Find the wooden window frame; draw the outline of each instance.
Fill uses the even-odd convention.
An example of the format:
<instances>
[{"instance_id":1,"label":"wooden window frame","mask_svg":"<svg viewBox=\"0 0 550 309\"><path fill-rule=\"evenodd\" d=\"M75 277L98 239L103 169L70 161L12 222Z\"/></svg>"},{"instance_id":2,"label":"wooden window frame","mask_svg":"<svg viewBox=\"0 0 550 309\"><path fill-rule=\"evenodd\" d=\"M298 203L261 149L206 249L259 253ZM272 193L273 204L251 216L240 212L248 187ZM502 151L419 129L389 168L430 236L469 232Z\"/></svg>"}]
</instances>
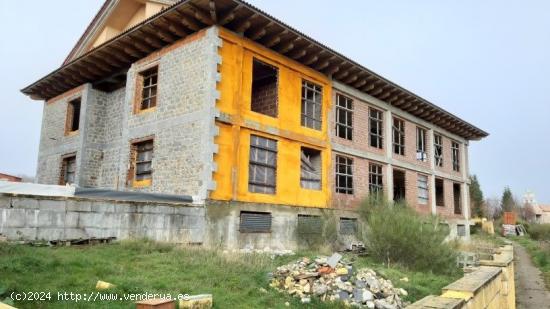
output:
<instances>
[{"instance_id":1,"label":"wooden window frame","mask_svg":"<svg viewBox=\"0 0 550 309\"><path fill-rule=\"evenodd\" d=\"M452 141L451 144L451 149L452 161L453 171L460 172L460 145L458 142L454 141Z\"/></svg>"},{"instance_id":2,"label":"wooden window frame","mask_svg":"<svg viewBox=\"0 0 550 309\"><path fill-rule=\"evenodd\" d=\"M136 188L151 187L152 183L154 171L152 165L154 157L154 137L147 137L145 138L138 139L131 141L130 146L130 159L128 175L128 182L132 187ZM151 143L151 150L147 150L151 152L151 156L150 160L142 161L138 162L139 151L138 147L142 144L147 144ZM138 164L145 164L147 163L151 164L151 168L148 172L142 174L149 174L150 176L144 179L137 179L138 174L137 173L138 167L137 169Z\"/></svg>"},{"instance_id":3,"label":"wooden window frame","mask_svg":"<svg viewBox=\"0 0 550 309\"><path fill-rule=\"evenodd\" d=\"M322 121L323 117L323 86L313 82L304 79L302 80L301 111L301 126L309 128L315 130L321 131L323 123ZM314 99L309 99L307 95L311 93ZM319 119L316 119L317 111ZM311 110L311 116L309 115Z\"/></svg>"},{"instance_id":4,"label":"wooden window frame","mask_svg":"<svg viewBox=\"0 0 550 309\"><path fill-rule=\"evenodd\" d=\"M68 162L74 160L74 167L75 169L73 173L74 175L74 181L72 184L76 184L77 164L77 157L76 152L68 154L62 156L61 159L60 174L59 181L59 185L62 185L71 184L67 182L67 170Z\"/></svg>"},{"instance_id":5,"label":"wooden window frame","mask_svg":"<svg viewBox=\"0 0 550 309\"><path fill-rule=\"evenodd\" d=\"M135 101L134 106L134 113L140 113L154 111L158 105L158 101L159 71L159 65L153 65L141 71L137 74L136 85ZM144 107L144 101L149 100L145 108ZM147 92L147 95L144 93Z\"/></svg>"},{"instance_id":6,"label":"wooden window frame","mask_svg":"<svg viewBox=\"0 0 550 309\"><path fill-rule=\"evenodd\" d=\"M434 134L434 158L435 166L439 167L443 167L443 136L439 134Z\"/></svg>"},{"instance_id":7,"label":"wooden window frame","mask_svg":"<svg viewBox=\"0 0 550 309\"><path fill-rule=\"evenodd\" d=\"M335 128L335 135L340 138L352 141L353 139L353 100L350 98L340 94L336 94ZM341 118L345 118L344 122L340 122Z\"/></svg>"},{"instance_id":8,"label":"wooden window frame","mask_svg":"<svg viewBox=\"0 0 550 309\"><path fill-rule=\"evenodd\" d=\"M428 157L427 150L427 130L421 127L416 126L416 157L417 161L426 162L427 162Z\"/></svg>"},{"instance_id":9,"label":"wooden window frame","mask_svg":"<svg viewBox=\"0 0 550 309\"><path fill-rule=\"evenodd\" d=\"M383 193L383 165L370 162L369 163L369 194L379 194Z\"/></svg>"},{"instance_id":10,"label":"wooden window frame","mask_svg":"<svg viewBox=\"0 0 550 309\"><path fill-rule=\"evenodd\" d=\"M393 153L398 155L405 156L405 121L399 118L395 117L394 116L392 123L392 131L393 140L392 138L393 148Z\"/></svg>"},{"instance_id":11,"label":"wooden window frame","mask_svg":"<svg viewBox=\"0 0 550 309\"><path fill-rule=\"evenodd\" d=\"M276 195L277 191L277 172L278 140L259 135L251 134L250 137L249 162L248 167L248 190L250 193ZM257 172L256 169L263 170L265 178L263 182L255 181ZM270 169L273 173L273 184L268 183L267 173ZM269 153L274 156L273 164L269 163ZM253 143L256 138L258 142L264 140L266 143L262 145L258 143ZM265 156L265 162L258 160L260 156ZM271 142L275 146L270 147ZM252 177L252 173L254 173L254 177ZM262 192L259 188L263 188Z\"/></svg>"},{"instance_id":12,"label":"wooden window frame","mask_svg":"<svg viewBox=\"0 0 550 309\"><path fill-rule=\"evenodd\" d=\"M374 148L383 149L384 147L384 142L383 131L384 133L383 122L384 112L381 110L375 108L369 107L368 117L370 122L368 123L369 129L369 145Z\"/></svg>"},{"instance_id":13,"label":"wooden window frame","mask_svg":"<svg viewBox=\"0 0 550 309\"><path fill-rule=\"evenodd\" d=\"M353 159L349 157L337 155L335 157L335 189L336 193L352 195L354 194L353 167ZM345 184L340 184L340 177L343 177L345 180Z\"/></svg>"},{"instance_id":14,"label":"wooden window frame","mask_svg":"<svg viewBox=\"0 0 550 309\"><path fill-rule=\"evenodd\" d=\"M418 204L425 205L429 203L429 175L419 174L417 176L417 200ZM426 179L425 183L425 187L423 186L424 182L419 179L424 178ZM420 192L425 192L426 196L426 197L422 196Z\"/></svg>"}]
</instances>

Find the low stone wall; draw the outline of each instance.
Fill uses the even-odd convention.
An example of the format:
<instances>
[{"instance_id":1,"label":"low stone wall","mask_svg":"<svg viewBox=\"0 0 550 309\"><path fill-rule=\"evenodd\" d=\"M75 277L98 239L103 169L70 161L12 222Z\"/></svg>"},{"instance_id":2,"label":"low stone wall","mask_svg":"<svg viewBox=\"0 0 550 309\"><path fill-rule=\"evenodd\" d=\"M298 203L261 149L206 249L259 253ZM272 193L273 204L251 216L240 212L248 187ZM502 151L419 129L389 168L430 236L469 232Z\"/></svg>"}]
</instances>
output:
<instances>
[{"instance_id":1,"label":"low stone wall","mask_svg":"<svg viewBox=\"0 0 550 309\"><path fill-rule=\"evenodd\" d=\"M38 240L63 240L114 237L118 239L145 238L157 241L180 243L203 243L205 232L205 208L181 203L169 203L127 202L69 197L55 197L28 195L0 194L0 233L10 240L23 240L27 241Z\"/></svg>"},{"instance_id":2,"label":"low stone wall","mask_svg":"<svg viewBox=\"0 0 550 309\"><path fill-rule=\"evenodd\" d=\"M480 267L474 271L465 275L464 277L443 288L441 296L428 296L408 307L409 308L444 308L448 309L463 308L480 308L511 309L515 308L515 291L514 278L513 247L509 245L500 248L498 253L493 255L493 260L480 260Z\"/></svg>"}]
</instances>

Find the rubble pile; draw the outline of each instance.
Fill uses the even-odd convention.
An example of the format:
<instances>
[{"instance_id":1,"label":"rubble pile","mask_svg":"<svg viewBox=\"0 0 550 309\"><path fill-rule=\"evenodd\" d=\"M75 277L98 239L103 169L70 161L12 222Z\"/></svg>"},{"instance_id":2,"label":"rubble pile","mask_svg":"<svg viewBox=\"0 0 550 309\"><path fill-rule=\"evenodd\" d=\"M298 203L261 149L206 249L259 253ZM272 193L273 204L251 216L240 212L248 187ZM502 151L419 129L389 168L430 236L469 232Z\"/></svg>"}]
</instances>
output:
<instances>
[{"instance_id":1,"label":"rubble pile","mask_svg":"<svg viewBox=\"0 0 550 309\"><path fill-rule=\"evenodd\" d=\"M278 290L301 298L302 303L309 303L312 297L317 297L324 301L342 301L352 306L382 309L396 309L403 308L408 304L400 298L408 294L404 289L394 288L391 281L378 277L375 271L367 268L354 270L351 262L342 259L341 255L336 253L330 257L318 257L312 261L306 257L293 263L278 267L272 275L270 286Z\"/></svg>"}]
</instances>

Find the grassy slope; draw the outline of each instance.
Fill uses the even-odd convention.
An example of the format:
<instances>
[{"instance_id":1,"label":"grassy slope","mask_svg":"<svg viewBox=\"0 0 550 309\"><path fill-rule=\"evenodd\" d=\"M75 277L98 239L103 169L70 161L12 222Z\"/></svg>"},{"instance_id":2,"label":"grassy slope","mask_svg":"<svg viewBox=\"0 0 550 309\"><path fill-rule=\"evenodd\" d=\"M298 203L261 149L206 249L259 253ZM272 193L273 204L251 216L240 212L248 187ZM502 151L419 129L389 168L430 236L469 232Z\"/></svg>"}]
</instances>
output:
<instances>
[{"instance_id":1,"label":"grassy slope","mask_svg":"<svg viewBox=\"0 0 550 309\"><path fill-rule=\"evenodd\" d=\"M215 308L286 308L285 302L289 302L293 308L301 305L297 299L268 288L268 279L267 274L277 266L285 264L303 255L314 256L307 253L292 257L279 257L272 260L268 255L224 255L218 252L192 248L176 249L170 246L145 242L130 242L120 244L79 247L38 248L29 246L0 244L0 293L5 290L0 299L7 297L11 292L44 291L51 291L53 298L51 302L32 302L14 303L18 308L57 308L61 307L82 308L95 308L99 306L114 308L134 308L132 302L100 303L88 303L54 302L58 291L81 293L93 292L97 279L117 284L117 288L111 291L117 293L170 293L174 295L181 293L195 294L208 293L213 294ZM438 294L440 288L457 278L412 272L397 268L388 269L382 266L374 264L368 259L361 258L355 266L370 266L393 281L395 285L407 289L410 294L408 299L413 301L429 294ZM333 304L322 304L315 301L308 307L323 308L344 307ZM409 282L402 282L398 279L408 276ZM260 287L266 288L268 293L260 291Z\"/></svg>"},{"instance_id":2,"label":"grassy slope","mask_svg":"<svg viewBox=\"0 0 550 309\"><path fill-rule=\"evenodd\" d=\"M547 288L550 289L550 244L543 245L540 241L533 240L527 237L513 237L514 240L519 243L526 248L530 255L535 265L540 269L543 274L545 282Z\"/></svg>"}]
</instances>

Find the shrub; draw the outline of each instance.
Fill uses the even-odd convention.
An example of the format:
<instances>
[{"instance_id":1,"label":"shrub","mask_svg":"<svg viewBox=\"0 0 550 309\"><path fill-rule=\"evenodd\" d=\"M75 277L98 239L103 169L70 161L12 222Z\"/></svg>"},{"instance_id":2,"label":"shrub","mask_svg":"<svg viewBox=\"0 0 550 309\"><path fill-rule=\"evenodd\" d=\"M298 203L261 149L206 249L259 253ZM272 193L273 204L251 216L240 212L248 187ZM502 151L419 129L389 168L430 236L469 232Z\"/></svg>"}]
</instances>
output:
<instances>
[{"instance_id":1,"label":"shrub","mask_svg":"<svg viewBox=\"0 0 550 309\"><path fill-rule=\"evenodd\" d=\"M537 240L550 240L550 224L532 224L528 226L528 232L531 238Z\"/></svg>"},{"instance_id":2,"label":"shrub","mask_svg":"<svg viewBox=\"0 0 550 309\"><path fill-rule=\"evenodd\" d=\"M442 224L438 218L420 216L413 210L403 203L391 204L382 197L368 199L362 204L361 213L367 225L365 241L369 254L380 261L388 264L397 263L418 271L432 271L436 273L453 273L457 271L456 262L456 254L450 243L445 242L448 232L447 224Z\"/></svg>"}]
</instances>

